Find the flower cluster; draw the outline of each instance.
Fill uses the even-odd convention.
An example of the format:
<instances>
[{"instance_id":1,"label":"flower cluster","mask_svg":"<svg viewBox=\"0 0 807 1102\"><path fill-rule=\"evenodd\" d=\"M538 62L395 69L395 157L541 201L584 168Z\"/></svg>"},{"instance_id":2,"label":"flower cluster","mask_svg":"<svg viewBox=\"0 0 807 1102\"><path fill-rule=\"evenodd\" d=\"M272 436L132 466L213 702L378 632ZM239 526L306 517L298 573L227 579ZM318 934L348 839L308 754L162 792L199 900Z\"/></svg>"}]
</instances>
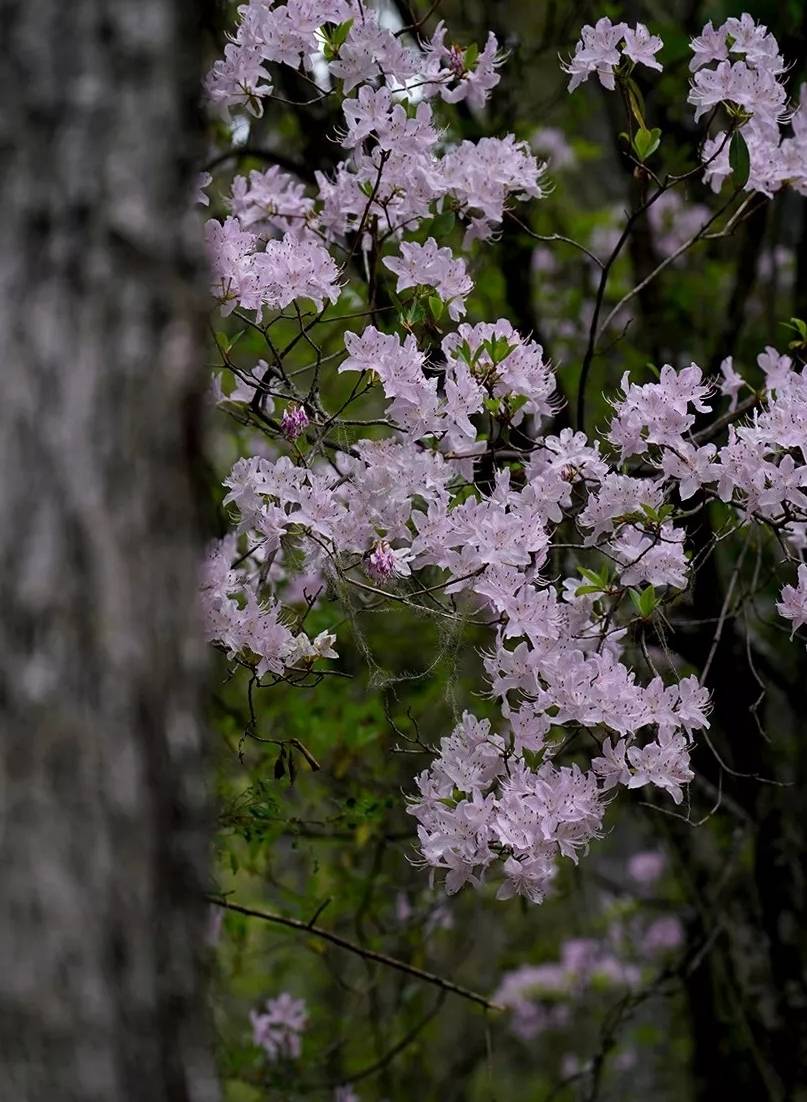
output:
<instances>
[{"instance_id":1,"label":"flower cluster","mask_svg":"<svg viewBox=\"0 0 807 1102\"><path fill-rule=\"evenodd\" d=\"M781 78L786 68L775 37L746 13L740 19L731 18L715 29L710 21L692 43L693 57L689 66L694 73L689 99L695 110L695 120L722 106L735 126L740 126L750 157L750 171L746 188L771 195L791 177L792 140L782 144L781 126L788 118L787 93ZM707 138L703 148L703 158L706 163L706 178L717 191L732 171L729 158L729 132L722 131ZM803 165L796 175L805 175Z\"/></svg>"},{"instance_id":2,"label":"flower cluster","mask_svg":"<svg viewBox=\"0 0 807 1102\"><path fill-rule=\"evenodd\" d=\"M253 669L259 678L267 674L280 676L290 670L307 669L316 659L333 659L339 656L333 648L336 636L323 630L312 640L302 631L295 634L285 620L279 602L272 598L260 600L260 571L249 571L242 562L240 569L234 569L231 564L238 561L235 537L229 536L210 546L204 566L200 590L204 617L208 639L222 646L231 658L236 658ZM253 557L265 553L269 545L269 539L253 552Z\"/></svg>"},{"instance_id":3,"label":"flower cluster","mask_svg":"<svg viewBox=\"0 0 807 1102\"><path fill-rule=\"evenodd\" d=\"M306 1005L304 999L297 999L286 991L274 998L267 1000L262 1011L250 1011L250 1019L253 1030L253 1043L264 1049L269 1060L275 1062L281 1059L298 1059L302 1048L302 1035L306 1025L307 1017Z\"/></svg>"},{"instance_id":4,"label":"flower cluster","mask_svg":"<svg viewBox=\"0 0 807 1102\"><path fill-rule=\"evenodd\" d=\"M287 233L282 240L269 240L260 251L257 236L243 229L238 219L229 216L222 224L212 218L206 225L208 254L213 276L212 293L221 304L223 314L230 313L236 306L260 314L264 308L279 310L289 305L296 299L311 299L321 311L325 299L335 303L339 297L338 268L328 252L321 244L308 240L300 240Z\"/></svg>"},{"instance_id":5,"label":"flower cluster","mask_svg":"<svg viewBox=\"0 0 807 1102\"><path fill-rule=\"evenodd\" d=\"M749 164L739 184L747 190L771 196L786 184L807 195L807 127L802 109L790 109L784 79L788 67L780 53L776 38L747 13L728 19L716 29L710 20L691 42L690 70L693 74L688 101L695 109L696 122L708 114L710 121L717 116L723 124L704 138L701 149L705 179L716 192L733 173L731 147L738 141L747 149ZM563 67L570 77L570 93L595 73L604 87L614 91L617 78L629 84L631 69L638 64L656 70L663 69L654 56L664 44L641 23L633 29L623 22L614 24L605 16L594 25L583 26L573 57ZM635 117L641 128L645 123L637 106ZM792 121L792 132L788 134L785 128Z\"/></svg>"},{"instance_id":6,"label":"flower cluster","mask_svg":"<svg viewBox=\"0 0 807 1102\"><path fill-rule=\"evenodd\" d=\"M755 522L773 529L798 563L807 545L807 376L771 346L757 360L762 386L752 388L727 357L716 385L697 365L661 367L654 382L635 383L626 372L601 438L551 426L559 407L554 371L541 345L505 319L478 322L469 301L474 288L462 251L502 222L509 202L543 196L541 163L513 135L451 145L437 112L462 99L479 108L497 81L498 47L492 35L482 52L449 45L441 23L430 42L413 46L381 24L373 10L346 0L294 0L274 8L255 0L241 8L235 39L209 81L210 96L229 110L258 110L265 64L307 66L316 52L339 99L343 160L309 187L278 167L234 179L228 198L230 217L206 223L215 297L223 311L253 311L273 361L237 371L236 388L214 393L217 403L272 438L261 453L236 461L224 485L235 532L211 548L203 573L202 599L209 637L258 679L296 679L336 657L334 632L305 633L305 615L323 588L373 609L396 599L448 620L471 619L489 632L483 661L492 719L465 714L418 777L408 810L417 821L421 860L444 876L447 892L496 877L498 898L543 899L560 859L575 860L602 831L607 804L621 789L650 786L679 804L693 775L688 759L698 732L709 727L709 691L689 666L670 660L660 672L646 644L647 627L689 587L693 568L686 510L720 499L737 528ZM770 142L784 120L783 67L773 38L745 16L695 39L691 99L699 115L723 104L742 131ZM568 68L573 88L593 72L609 88L640 64L656 70L661 41L643 27L603 20L586 29ZM342 279L359 303L335 352L324 357L310 330L340 295ZM269 329L295 323L300 330L288 346L305 345L314 359L310 386L297 384L307 365L287 372ZM807 622L807 566L799 565L798 584L785 586L778 609L797 628ZM317 385L326 371L351 397L333 412ZM465 245L448 248L436 226L464 222ZM340 419L345 406L367 394L371 420ZM725 398L732 416L704 435L701 425ZM733 418L745 386L759 396L752 416ZM752 147L751 187L769 181ZM398 316L373 292L382 281ZM357 295L359 271L367 272L367 299ZM298 307L312 301L318 313L310 323ZM666 211L674 223L682 209L667 199ZM803 121L797 117L793 142L804 142ZM716 174L722 150L706 164ZM353 430L370 424L372 440Z\"/></svg>"},{"instance_id":7,"label":"flower cluster","mask_svg":"<svg viewBox=\"0 0 807 1102\"><path fill-rule=\"evenodd\" d=\"M400 257L386 257L384 265L398 277L396 288L397 292L421 285L432 287L442 299L448 303L450 317L456 321L465 314L465 298L474 285L467 274L464 261L453 257L452 251L448 247L439 248L434 238L429 238L423 245L403 242L400 247Z\"/></svg>"},{"instance_id":8,"label":"flower cluster","mask_svg":"<svg viewBox=\"0 0 807 1102\"><path fill-rule=\"evenodd\" d=\"M431 40L417 50L403 44L367 6L342 0L314 0L269 8L262 0L253 0L239 9L240 19L233 41L208 77L207 90L213 104L227 112L240 107L257 116L273 89L265 64L312 65L331 24L345 31L328 55L329 80L341 82L345 128L341 141L350 156L338 165L333 179L317 172L317 195L307 196L302 185L277 167L234 179L229 203L233 222L209 227L211 261L217 278L215 294L229 310L236 301L245 309L282 308L298 297L334 301L336 272L326 253L307 240L313 233L330 242L343 239L377 217L399 237L411 222L436 215L447 201L468 223L467 240L488 236L502 217L508 198L540 197L543 169L525 144L510 136L442 149L431 103L435 96L450 104L463 100L482 108L496 82L502 59L492 33L482 51L448 44L446 26L440 22ZM402 246L398 272L400 289L416 285L406 281L415 274L449 300L453 318L459 317L470 285L462 262L434 245L435 256L412 256L413 244ZM250 228L263 234L284 233L283 249L257 249L259 243L239 235ZM366 235L359 244L369 249Z\"/></svg>"},{"instance_id":9,"label":"flower cluster","mask_svg":"<svg viewBox=\"0 0 807 1102\"><path fill-rule=\"evenodd\" d=\"M578 1020L583 1004L597 990L636 990L646 972L652 972L667 955L680 948L685 937L681 920L674 912L647 918L637 901L632 903L621 897L617 902L607 893L599 900L604 909L605 929L601 937L575 937L562 941L556 959L539 964L526 964L504 974L493 996L495 1002L509 1011L509 1027L522 1041L529 1042L549 1030L566 1029ZM634 854L627 862L627 876L644 888L657 881L665 866L664 854L654 851Z\"/></svg>"},{"instance_id":10,"label":"flower cluster","mask_svg":"<svg viewBox=\"0 0 807 1102\"><path fill-rule=\"evenodd\" d=\"M654 55L664 46L660 37L651 34L644 24L638 23L633 29L623 21L613 25L609 17L601 17L594 26L588 25L583 27L572 58L563 67L570 77L569 89L571 93L592 74L596 74L603 87L610 90L615 89L615 69L625 57L632 66L638 64L661 71L662 67Z\"/></svg>"}]
</instances>

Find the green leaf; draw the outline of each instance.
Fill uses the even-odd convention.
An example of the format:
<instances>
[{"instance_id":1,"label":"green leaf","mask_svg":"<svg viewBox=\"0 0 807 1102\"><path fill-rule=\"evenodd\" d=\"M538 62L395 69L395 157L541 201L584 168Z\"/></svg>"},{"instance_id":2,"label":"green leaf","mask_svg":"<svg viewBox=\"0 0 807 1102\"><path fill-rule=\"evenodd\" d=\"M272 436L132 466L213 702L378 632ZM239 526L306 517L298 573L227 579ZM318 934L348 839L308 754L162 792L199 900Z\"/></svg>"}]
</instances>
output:
<instances>
[{"instance_id":1,"label":"green leaf","mask_svg":"<svg viewBox=\"0 0 807 1102\"><path fill-rule=\"evenodd\" d=\"M789 322L785 322L781 323L784 327L792 330L798 334L803 340L807 340L807 323L803 320L796 317L792 317Z\"/></svg>"},{"instance_id":2,"label":"green leaf","mask_svg":"<svg viewBox=\"0 0 807 1102\"><path fill-rule=\"evenodd\" d=\"M479 55L479 49L478 45L474 43L467 47L464 53L464 66L467 71L473 68Z\"/></svg>"},{"instance_id":3,"label":"green leaf","mask_svg":"<svg viewBox=\"0 0 807 1102\"><path fill-rule=\"evenodd\" d=\"M639 160L643 162L658 149L661 141L661 131L658 127L651 130L642 127L635 134L633 140L633 146Z\"/></svg>"},{"instance_id":4,"label":"green leaf","mask_svg":"<svg viewBox=\"0 0 807 1102\"><path fill-rule=\"evenodd\" d=\"M525 747L522 749L521 754L528 767L533 771L539 768L543 761L543 751L533 751Z\"/></svg>"},{"instance_id":5,"label":"green leaf","mask_svg":"<svg viewBox=\"0 0 807 1102\"><path fill-rule=\"evenodd\" d=\"M602 593L602 586L596 585L584 585L576 588L575 593L576 596L586 595L594 593Z\"/></svg>"},{"instance_id":6,"label":"green leaf","mask_svg":"<svg viewBox=\"0 0 807 1102\"><path fill-rule=\"evenodd\" d=\"M432 234L438 239L446 237L454 227L456 220L456 216L454 212L450 211L443 211L434 218L432 224Z\"/></svg>"},{"instance_id":7,"label":"green leaf","mask_svg":"<svg viewBox=\"0 0 807 1102\"><path fill-rule=\"evenodd\" d=\"M420 301L415 300L406 310L403 315L403 320L406 325L412 326L422 321L424 317L424 310Z\"/></svg>"},{"instance_id":8,"label":"green leaf","mask_svg":"<svg viewBox=\"0 0 807 1102\"><path fill-rule=\"evenodd\" d=\"M735 185L739 188L743 188L748 181L750 170L750 157L746 141L740 130L736 130L731 139L729 150L729 162L734 178Z\"/></svg>"},{"instance_id":9,"label":"green leaf","mask_svg":"<svg viewBox=\"0 0 807 1102\"><path fill-rule=\"evenodd\" d=\"M345 43L354 20L350 19L342 23L336 25L326 36L323 48L323 55L327 61L332 61L338 56L340 48Z\"/></svg>"},{"instance_id":10,"label":"green leaf","mask_svg":"<svg viewBox=\"0 0 807 1102\"><path fill-rule=\"evenodd\" d=\"M456 347L456 356L464 361L470 367L473 363L472 351L467 340L463 340L461 344Z\"/></svg>"},{"instance_id":11,"label":"green leaf","mask_svg":"<svg viewBox=\"0 0 807 1102\"><path fill-rule=\"evenodd\" d=\"M649 584L642 592L640 596L640 608L642 615L649 619L657 605L657 597L653 586Z\"/></svg>"},{"instance_id":12,"label":"green leaf","mask_svg":"<svg viewBox=\"0 0 807 1102\"><path fill-rule=\"evenodd\" d=\"M608 584L608 574L606 569L601 572L597 572L581 566L580 572L583 577L600 588L606 588Z\"/></svg>"},{"instance_id":13,"label":"green leaf","mask_svg":"<svg viewBox=\"0 0 807 1102\"><path fill-rule=\"evenodd\" d=\"M482 342L481 346L488 354L493 364L497 365L503 361L510 353L515 346L510 344L506 338L502 336L495 336Z\"/></svg>"},{"instance_id":14,"label":"green leaf","mask_svg":"<svg viewBox=\"0 0 807 1102\"><path fill-rule=\"evenodd\" d=\"M638 614L644 619L649 619L657 606L658 600L654 587L649 585L640 592L632 588L629 591L630 598Z\"/></svg>"},{"instance_id":15,"label":"green leaf","mask_svg":"<svg viewBox=\"0 0 807 1102\"><path fill-rule=\"evenodd\" d=\"M626 88L631 111L640 128L645 129L644 114L645 110L643 98L640 89L633 79L628 79L626 83Z\"/></svg>"},{"instance_id":16,"label":"green leaf","mask_svg":"<svg viewBox=\"0 0 807 1102\"><path fill-rule=\"evenodd\" d=\"M435 320L439 320L444 310L444 304L442 299L437 295L431 295L428 299L429 306L431 313Z\"/></svg>"},{"instance_id":17,"label":"green leaf","mask_svg":"<svg viewBox=\"0 0 807 1102\"><path fill-rule=\"evenodd\" d=\"M351 18L335 26L334 32L331 32L330 39L333 45L337 48L344 44L352 27L354 20Z\"/></svg>"}]
</instances>

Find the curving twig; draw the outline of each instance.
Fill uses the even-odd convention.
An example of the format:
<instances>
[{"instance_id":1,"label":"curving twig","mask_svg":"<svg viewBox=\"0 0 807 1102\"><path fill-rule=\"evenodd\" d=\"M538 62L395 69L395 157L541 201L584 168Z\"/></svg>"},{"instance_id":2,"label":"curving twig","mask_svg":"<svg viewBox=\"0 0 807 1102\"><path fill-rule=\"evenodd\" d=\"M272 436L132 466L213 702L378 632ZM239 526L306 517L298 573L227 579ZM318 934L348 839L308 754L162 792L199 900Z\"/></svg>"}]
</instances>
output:
<instances>
[{"instance_id":1,"label":"curving twig","mask_svg":"<svg viewBox=\"0 0 807 1102\"><path fill-rule=\"evenodd\" d=\"M234 903L212 896L207 896L207 901L216 906L250 917L254 917L312 935L335 945L358 956L404 973L437 987L446 992L476 1003L487 1009L496 1010L503 1009L482 995L442 977L385 954L361 946L333 932L306 922L272 912L259 910Z\"/></svg>"}]
</instances>

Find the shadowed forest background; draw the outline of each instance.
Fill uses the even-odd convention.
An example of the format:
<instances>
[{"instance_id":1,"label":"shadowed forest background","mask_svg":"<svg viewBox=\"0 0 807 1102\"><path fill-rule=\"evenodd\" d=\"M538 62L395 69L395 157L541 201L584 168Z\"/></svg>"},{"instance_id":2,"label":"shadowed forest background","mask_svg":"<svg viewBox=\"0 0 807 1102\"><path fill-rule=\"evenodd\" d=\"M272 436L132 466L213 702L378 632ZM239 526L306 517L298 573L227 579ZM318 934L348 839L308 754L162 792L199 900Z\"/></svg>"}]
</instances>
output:
<instances>
[{"instance_id":1,"label":"shadowed forest background","mask_svg":"<svg viewBox=\"0 0 807 1102\"><path fill-rule=\"evenodd\" d=\"M402 798L425 763L422 750L446 735L465 708L493 716L493 704L478 691L486 632L401 609L378 617L340 592L339 664L312 689L278 685L248 691L249 675L217 657L209 716L215 754L217 825L212 896L333 931L361 951L347 951L314 934L215 906L210 948L218 1061L228 1102L328 1098L346 1082L361 1100L480 1100L673 1102L807 1099L807 976L804 789L807 761L803 715L807 656L771 611L776 589L765 590L766 562L749 556L711 663L711 748L700 741L692 757L696 778L681 808L639 789L608 811L605 836L577 868L566 862L546 903L496 902L494 888L447 897L414 862L415 825ZM729 3L600 3L445 0L431 16L422 1L396 5L400 26L423 20L424 35L443 17L457 42L482 44L491 29L510 56L484 113L443 105L457 139L513 133L550 161L551 195L520 207L483 251L469 321L503 317L536 339L556 366L565 401L553 431L574 424L577 392L599 272L567 238L607 257L643 185L620 152L621 102L592 81L571 97L558 59L570 56L582 25L603 16L647 23L665 42L663 74L637 73L651 123L662 129L665 171L691 168L696 129L685 97L691 36L741 10ZM593 361L585 417L587 430L603 425L622 374L649 380L648 365L697 363L712 376L727 355L752 378L764 346L786 347L790 317L807 318L807 200L791 193L774 206L761 198L729 236L697 243L636 296ZM307 183L338 160L339 105L327 100L303 111L278 102L236 134L210 124L211 214L222 218L231 175L275 164ZM639 220L607 286L607 309L680 246L721 202L696 176ZM562 996L538 985L521 1012L490 1010L360 954L379 952L505 1003L508 975L606 947L634 977L596 972ZM704 559L675 624L682 668L702 669L725 605L739 545L729 542ZM207 524L211 538L227 531L221 481L238 455L262 454L259 435L232 411L210 417ZM305 1000L308 1016L301 1059L270 1063L252 1041L249 1012L284 991ZM807 77L807 9L801 0L749 3L742 6L771 30L793 66L787 82L792 96ZM227 356L261 357L262 336L232 319L215 319L209 366L226 374ZM311 89L288 68L277 67L275 93L293 102L307 99ZM208 34L210 59L220 54L234 9L219 4ZM308 634L334 627L328 596L306 615ZM690 533L704 547L723 519L706 511ZM334 374L322 391L335 404L350 387ZM333 325L321 348L336 351L348 326ZM310 357L301 345L288 362L303 367Z\"/></svg>"}]
</instances>

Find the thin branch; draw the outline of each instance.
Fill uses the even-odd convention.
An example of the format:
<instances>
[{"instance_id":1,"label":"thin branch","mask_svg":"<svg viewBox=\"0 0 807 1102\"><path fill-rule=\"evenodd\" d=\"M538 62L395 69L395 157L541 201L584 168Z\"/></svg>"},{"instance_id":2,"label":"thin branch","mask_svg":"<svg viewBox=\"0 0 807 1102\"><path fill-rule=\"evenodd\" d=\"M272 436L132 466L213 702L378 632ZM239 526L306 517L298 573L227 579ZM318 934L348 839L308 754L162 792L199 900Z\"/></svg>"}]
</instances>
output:
<instances>
[{"instance_id":1,"label":"thin branch","mask_svg":"<svg viewBox=\"0 0 807 1102\"><path fill-rule=\"evenodd\" d=\"M363 947L332 932L300 920L270 912L250 908L211 896L207 896L209 903L237 913L270 922L320 938L358 956L404 973L437 987L446 992L476 1003L487 1009L500 1010L501 1008L480 994L435 974L408 964L394 957Z\"/></svg>"}]
</instances>

